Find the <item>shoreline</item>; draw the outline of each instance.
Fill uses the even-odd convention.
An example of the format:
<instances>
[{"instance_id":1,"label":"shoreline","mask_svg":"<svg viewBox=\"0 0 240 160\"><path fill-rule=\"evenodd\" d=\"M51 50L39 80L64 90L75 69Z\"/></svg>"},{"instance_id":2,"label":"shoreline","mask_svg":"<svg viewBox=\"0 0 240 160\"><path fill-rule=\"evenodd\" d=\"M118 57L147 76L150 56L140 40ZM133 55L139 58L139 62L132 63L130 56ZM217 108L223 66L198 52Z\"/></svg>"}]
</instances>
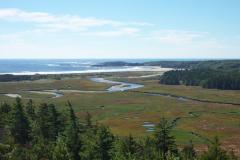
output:
<instances>
[{"instance_id":1,"label":"shoreline","mask_svg":"<svg viewBox=\"0 0 240 160\"><path fill-rule=\"evenodd\" d=\"M44 71L36 72L30 72L26 71L20 72L16 72L0 73L0 75L20 75L30 75L28 76L35 75L53 75L70 74L77 74L94 73L103 73L120 72L139 72L143 71L154 72L165 72L173 69L171 68L165 68L153 66L143 66L141 67L135 67L119 69L108 69L90 70L72 71L52 71L42 72Z\"/></svg>"}]
</instances>

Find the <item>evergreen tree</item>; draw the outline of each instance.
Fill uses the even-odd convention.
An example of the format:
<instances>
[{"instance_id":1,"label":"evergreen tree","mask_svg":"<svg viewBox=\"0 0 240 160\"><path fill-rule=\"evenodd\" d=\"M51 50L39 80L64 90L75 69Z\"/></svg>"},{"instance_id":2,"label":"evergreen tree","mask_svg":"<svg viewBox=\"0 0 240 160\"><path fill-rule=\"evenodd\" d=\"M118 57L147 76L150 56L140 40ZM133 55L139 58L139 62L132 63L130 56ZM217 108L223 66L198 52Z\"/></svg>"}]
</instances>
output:
<instances>
[{"instance_id":1,"label":"evergreen tree","mask_svg":"<svg viewBox=\"0 0 240 160\"><path fill-rule=\"evenodd\" d=\"M52 160L53 143L49 142L44 139L42 138L44 137L35 137L34 142L32 145L30 152L29 158L30 157L31 157L30 160Z\"/></svg>"},{"instance_id":2,"label":"evergreen tree","mask_svg":"<svg viewBox=\"0 0 240 160\"><path fill-rule=\"evenodd\" d=\"M137 156L137 154L140 149L140 147L136 140L135 140L131 134L130 135L122 140L121 147L120 149L122 153L124 158L129 159L136 158Z\"/></svg>"},{"instance_id":3,"label":"evergreen tree","mask_svg":"<svg viewBox=\"0 0 240 160\"><path fill-rule=\"evenodd\" d=\"M154 139L148 136L144 139L142 146L141 144L142 148L142 152L139 154L144 156L143 157L144 160L157 159L156 149L154 148L156 148L155 145Z\"/></svg>"},{"instance_id":4,"label":"evergreen tree","mask_svg":"<svg viewBox=\"0 0 240 160\"><path fill-rule=\"evenodd\" d=\"M58 140L57 138L56 144L53 150L53 160L70 160L70 159L67 147L65 140L65 138L60 136L59 138L58 136Z\"/></svg>"},{"instance_id":5,"label":"evergreen tree","mask_svg":"<svg viewBox=\"0 0 240 160\"><path fill-rule=\"evenodd\" d=\"M97 151L99 155L99 159L102 160L110 160L111 158L111 150L113 147L114 137L111 133L108 128L104 126L100 126L97 131L97 137L98 135L97 144L97 149L98 147Z\"/></svg>"},{"instance_id":6,"label":"evergreen tree","mask_svg":"<svg viewBox=\"0 0 240 160\"><path fill-rule=\"evenodd\" d=\"M29 122L27 118L24 113L23 108L23 106L20 98L16 98L16 103L14 105L12 113L12 118L11 127L11 133L14 139L15 143L23 145L29 142L30 138L29 133L30 135L30 129Z\"/></svg>"},{"instance_id":7,"label":"evergreen tree","mask_svg":"<svg viewBox=\"0 0 240 160\"><path fill-rule=\"evenodd\" d=\"M0 142L0 160L7 160L9 156L9 154L11 151L11 146L9 145L1 144Z\"/></svg>"},{"instance_id":8,"label":"evergreen tree","mask_svg":"<svg viewBox=\"0 0 240 160\"><path fill-rule=\"evenodd\" d=\"M4 102L4 103L1 104L0 109L0 141L2 140L5 134L7 128L5 127L9 125L9 121L11 120L10 111L12 110L11 107L11 106Z\"/></svg>"},{"instance_id":9,"label":"evergreen tree","mask_svg":"<svg viewBox=\"0 0 240 160\"><path fill-rule=\"evenodd\" d=\"M99 147L97 143L97 127L93 127L95 128L87 129L86 131L83 135L82 133L81 139L82 137L82 145L80 153L81 157L82 160L94 160L99 159L98 147Z\"/></svg>"},{"instance_id":10,"label":"evergreen tree","mask_svg":"<svg viewBox=\"0 0 240 160\"><path fill-rule=\"evenodd\" d=\"M49 105L45 103L40 105L39 110L37 114L38 118L37 117L37 122L40 132L44 139L48 140L55 141L59 133L62 132L62 131L64 127L63 123L61 123L60 118L59 120L60 115L57 111L54 105L52 104Z\"/></svg>"},{"instance_id":11,"label":"evergreen tree","mask_svg":"<svg viewBox=\"0 0 240 160\"><path fill-rule=\"evenodd\" d=\"M160 156L162 156L163 160L166 160L166 155L167 157L168 152L176 154L177 152L175 141L174 137L169 134L171 134L172 126L165 118L162 118L157 126L157 130L155 131L156 147Z\"/></svg>"},{"instance_id":12,"label":"evergreen tree","mask_svg":"<svg viewBox=\"0 0 240 160\"><path fill-rule=\"evenodd\" d=\"M56 140L57 137L60 132L62 131L63 125L60 121L59 118L59 114L56 109L55 106L56 105L51 104L48 106L49 116L49 128L50 126L49 130L50 128L49 132L49 136L51 140Z\"/></svg>"},{"instance_id":13,"label":"evergreen tree","mask_svg":"<svg viewBox=\"0 0 240 160\"><path fill-rule=\"evenodd\" d=\"M86 128L88 129L93 127L92 124L92 118L90 113L88 111L86 114L86 119L85 117L86 123Z\"/></svg>"},{"instance_id":14,"label":"evergreen tree","mask_svg":"<svg viewBox=\"0 0 240 160\"><path fill-rule=\"evenodd\" d=\"M0 113L6 113L6 114L10 112L11 110L11 106L5 102L3 102L0 107Z\"/></svg>"},{"instance_id":15,"label":"evergreen tree","mask_svg":"<svg viewBox=\"0 0 240 160\"><path fill-rule=\"evenodd\" d=\"M192 141L190 141L188 145L183 148L182 152L182 156L184 160L194 160L196 157L196 153L194 149L194 147Z\"/></svg>"},{"instance_id":16,"label":"evergreen tree","mask_svg":"<svg viewBox=\"0 0 240 160\"><path fill-rule=\"evenodd\" d=\"M35 109L34 108L32 99L31 99L27 102L26 109L26 113L29 117L30 118L32 119L30 120L34 120L36 118Z\"/></svg>"},{"instance_id":17,"label":"evergreen tree","mask_svg":"<svg viewBox=\"0 0 240 160\"><path fill-rule=\"evenodd\" d=\"M28 156L28 152L27 149L17 144L18 145L15 145L9 156L9 159L14 160L28 160L31 158Z\"/></svg>"},{"instance_id":18,"label":"evergreen tree","mask_svg":"<svg viewBox=\"0 0 240 160\"><path fill-rule=\"evenodd\" d=\"M77 119L75 115L74 111L72 107L72 104L68 101L67 105L69 109L69 117L68 124L66 128L65 135L66 133L66 142L69 152L70 158L73 160L80 160L80 156L79 153L81 148L81 144L80 139L78 134L79 132L78 124Z\"/></svg>"},{"instance_id":19,"label":"evergreen tree","mask_svg":"<svg viewBox=\"0 0 240 160\"><path fill-rule=\"evenodd\" d=\"M51 135L50 136L51 125L49 119L50 119L50 115L48 109L48 105L45 103L44 103L40 105L39 110L37 114L37 122L38 128L40 132L41 137L42 137L47 140L49 140Z\"/></svg>"},{"instance_id":20,"label":"evergreen tree","mask_svg":"<svg viewBox=\"0 0 240 160\"><path fill-rule=\"evenodd\" d=\"M218 137L215 137L213 142L212 143L209 147L207 152L206 152L202 155L201 160L229 160L229 157L224 150L221 149L220 144Z\"/></svg>"}]
</instances>

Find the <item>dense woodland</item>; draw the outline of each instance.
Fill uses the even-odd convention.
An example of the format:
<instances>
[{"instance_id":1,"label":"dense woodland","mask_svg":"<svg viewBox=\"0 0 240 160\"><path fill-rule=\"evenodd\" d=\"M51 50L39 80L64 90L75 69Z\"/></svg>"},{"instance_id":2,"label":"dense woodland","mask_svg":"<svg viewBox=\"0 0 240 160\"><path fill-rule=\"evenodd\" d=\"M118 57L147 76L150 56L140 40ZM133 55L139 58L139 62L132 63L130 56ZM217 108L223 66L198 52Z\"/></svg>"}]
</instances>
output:
<instances>
[{"instance_id":1,"label":"dense woodland","mask_svg":"<svg viewBox=\"0 0 240 160\"><path fill-rule=\"evenodd\" d=\"M227 152L221 149L219 140L216 138L210 143L207 151L201 154L196 152L194 148L194 144L189 139L189 144L181 148L177 147L175 139L171 134L172 129L174 126L171 122L164 118L160 119L156 129L152 136L135 138L134 136L130 135L127 137L119 137L113 134L108 127L103 125L92 122L90 113L86 113L86 116L81 118L81 120L77 118L71 103L67 101L66 110L61 112L57 110L55 105L44 103L38 106L35 106L31 99L26 105L22 103L20 98L17 98L13 105L2 103L0 107L0 160L235 160L238 158L231 152Z\"/></svg>"},{"instance_id":2,"label":"dense woodland","mask_svg":"<svg viewBox=\"0 0 240 160\"><path fill-rule=\"evenodd\" d=\"M124 66L160 66L164 68L184 69L198 69L207 68L215 70L235 71L240 72L240 60L181 60L183 61L179 60L163 60L161 61L151 61L139 63L135 63L129 62L120 61L106 62L95 65L94 66L106 67L119 66L117 67Z\"/></svg>"},{"instance_id":3,"label":"dense woodland","mask_svg":"<svg viewBox=\"0 0 240 160\"><path fill-rule=\"evenodd\" d=\"M227 90L240 90L240 73L232 71L230 72L218 70L215 70L207 68L203 68L201 69L197 69L175 70L166 72L161 76L160 81L161 84L176 85L182 84L186 85L195 86L201 86L204 88L213 88Z\"/></svg>"}]
</instances>

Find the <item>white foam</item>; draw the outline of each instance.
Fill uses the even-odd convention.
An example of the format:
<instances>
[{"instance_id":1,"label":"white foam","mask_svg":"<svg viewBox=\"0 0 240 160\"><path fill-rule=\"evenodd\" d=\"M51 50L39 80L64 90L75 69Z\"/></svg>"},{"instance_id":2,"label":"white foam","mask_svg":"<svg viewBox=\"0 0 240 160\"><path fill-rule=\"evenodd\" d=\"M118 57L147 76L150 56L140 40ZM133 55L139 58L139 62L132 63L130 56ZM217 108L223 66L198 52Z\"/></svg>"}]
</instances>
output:
<instances>
[{"instance_id":1,"label":"white foam","mask_svg":"<svg viewBox=\"0 0 240 160\"><path fill-rule=\"evenodd\" d=\"M58 71L40 72L32 72L28 71L20 72L2 73L0 73L0 75L8 74L17 75L32 75L39 74L43 75L50 74L70 74L87 73L99 73L114 72L118 72L135 71L168 71L172 69L170 68L165 68L149 66L144 66L142 67L132 67L117 69L96 69L90 70L72 71Z\"/></svg>"},{"instance_id":2,"label":"white foam","mask_svg":"<svg viewBox=\"0 0 240 160\"><path fill-rule=\"evenodd\" d=\"M52 67L59 67L61 65L57 64L47 64L47 66Z\"/></svg>"},{"instance_id":3,"label":"white foam","mask_svg":"<svg viewBox=\"0 0 240 160\"><path fill-rule=\"evenodd\" d=\"M20 97L21 99L21 95L17 94L4 94L4 95L9 97L14 98Z\"/></svg>"}]
</instances>

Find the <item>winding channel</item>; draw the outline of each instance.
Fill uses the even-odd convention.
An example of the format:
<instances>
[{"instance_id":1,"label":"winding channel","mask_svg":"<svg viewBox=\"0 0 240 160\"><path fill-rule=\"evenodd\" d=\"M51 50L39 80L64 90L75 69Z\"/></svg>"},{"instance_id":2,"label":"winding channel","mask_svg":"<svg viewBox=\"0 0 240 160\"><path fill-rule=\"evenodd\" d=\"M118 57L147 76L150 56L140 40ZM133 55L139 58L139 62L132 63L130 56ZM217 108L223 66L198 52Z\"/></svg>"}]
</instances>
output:
<instances>
[{"instance_id":1,"label":"winding channel","mask_svg":"<svg viewBox=\"0 0 240 160\"><path fill-rule=\"evenodd\" d=\"M104 83L111 84L113 85L105 90L100 91L94 90L87 91L85 90L66 90L62 89L58 90L34 90L26 91L30 93L45 94L51 95L54 96L50 98L59 98L65 95L63 94L66 93L103 93L118 92L129 91L129 92L145 94L151 96L161 96L168 97L176 99L180 101L189 101L187 100L205 103L225 104L235 105L239 105L240 107L240 103L224 102L219 101L215 101L200 99L183 96L180 96L172 94L167 93L151 92L137 91L132 89L136 89L144 87L144 85L135 83L122 82L118 81L108 80L104 78L97 77L94 77L90 78L91 81L99 83ZM22 96L18 94L14 94L9 93L5 94L1 94L7 96L14 98L16 97L20 97Z\"/></svg>"},{"instance_id":2,"label":"winding channel","mask_svg":"<svg viewBox=\"0 0 240 160\"><path fill-rule=\"evenodd\" d=\"M87 91L85 90L66 90L62 89L58 90L30 90L26 92L32 93L50 95L54 96L50 98L59 98L65 95L63 94L66 93L101 93L118 92L126 91L128 90L140 88L145 86L144 85L132 83L122 82L115 81L109 80L102 78L97 77L93 77L89 79L91 80L91 81L99 83L104 83L111 84L113 85L105 90L100 91L94 90ZM19 94L1 94L12 98L21 97L21 95Z\"/></svg>"}]
</instances>

